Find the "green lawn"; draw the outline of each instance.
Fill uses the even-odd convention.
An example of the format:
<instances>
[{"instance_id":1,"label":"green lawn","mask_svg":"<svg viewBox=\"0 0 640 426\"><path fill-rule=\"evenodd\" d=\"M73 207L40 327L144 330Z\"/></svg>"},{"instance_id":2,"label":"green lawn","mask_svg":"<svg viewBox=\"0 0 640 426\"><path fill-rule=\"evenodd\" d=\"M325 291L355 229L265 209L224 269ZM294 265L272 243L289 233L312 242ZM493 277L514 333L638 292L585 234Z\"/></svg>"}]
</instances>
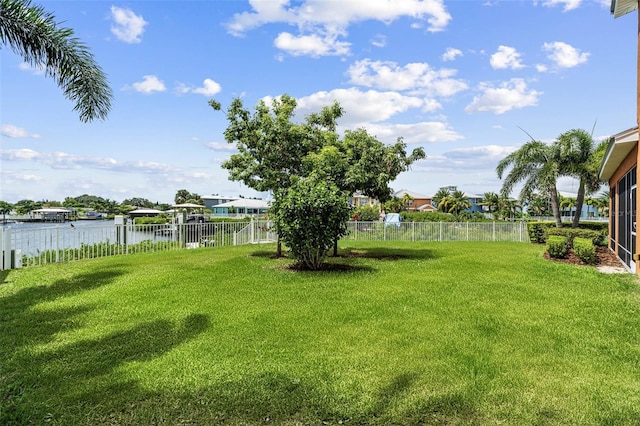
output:
<instances>
[{"instance_id":1,"label":"green lawn","mask_svg":"<svg viewBox=\"0 0 640 426\"><path fill-rule=\"evenodd\" d=\"M113 257L4 272L0 286L0 424L112 425L185 424L348 424L479 424L538 425L638 424L640 420L640 293L635 275L602 275L591 267L553 263L542 259L544 247L522 243L368 243L344 242L333 270L317 273L291 271L288 259L273 259L274 245L215 248Z\"/></svg>"}]
</instances>

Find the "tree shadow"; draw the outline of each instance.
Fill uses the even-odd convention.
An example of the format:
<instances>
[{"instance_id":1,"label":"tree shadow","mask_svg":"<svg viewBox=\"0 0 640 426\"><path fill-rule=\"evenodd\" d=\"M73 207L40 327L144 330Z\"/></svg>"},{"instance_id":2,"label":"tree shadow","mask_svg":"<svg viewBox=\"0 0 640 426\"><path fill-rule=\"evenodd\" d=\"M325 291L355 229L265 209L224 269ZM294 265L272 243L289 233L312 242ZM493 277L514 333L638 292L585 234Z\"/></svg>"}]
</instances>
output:
<instances>
[{"instance_id":1,"label":"tree shadow","mask_svg":"<svg viewBox=\"0 0 640 426\"><path fill-rule=\"evenodd\" d=\"M127 362L146 361L162 355L206 330L209 326L208 316L198 314L189 314L178 324L162 319L140 323L128 330L121 331L94 339L88 339L50 350L36 350L37 345L52 342L58 333L80 329L84 326L82 317L96 306L88 304L52 310L33 309L39 304L98 288L109 284L125 271L116 268L77 275L55 282L51 285L32 286L0 299L0 424L20 424L49 422L44 416L55 411L63 412L69 407L48 407L49 401L79 401L83 407L93 402L99 406L113 397L109 390L113 385L113 370Z\"/></svg>"},{"instance_id":2,"label":"tree shadow","mask_svg":"<svg viewBox=\"0 0 640 426\"><path fill-rule=\"evenodd\" d=\"M353 258L362 258L391 261L407 259L418 260L426 260L437 259L438 257L432 250L424 249L406 249L390 247L372 247L368 248L347 248L339 252L338 257Z\"/></svg>"}]
</instances>

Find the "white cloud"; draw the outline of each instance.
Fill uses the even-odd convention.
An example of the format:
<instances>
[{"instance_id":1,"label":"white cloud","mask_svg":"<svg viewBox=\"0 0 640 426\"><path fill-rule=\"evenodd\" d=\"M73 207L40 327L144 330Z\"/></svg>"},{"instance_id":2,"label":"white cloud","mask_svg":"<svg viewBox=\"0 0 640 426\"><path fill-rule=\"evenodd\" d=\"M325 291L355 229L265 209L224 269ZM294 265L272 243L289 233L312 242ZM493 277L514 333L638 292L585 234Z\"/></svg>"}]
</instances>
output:
<instances>
[{"instance_id":1,"label":"white cloud","mask_svg":"<svg viewBox=\"0 0 640 426\"><path fill-rule=\"evenodd\" d=\"M526 82L521 79L511 79L510 81L504 82L497 87L489 83L481 83L479 87L481 95L475 96L472 102L465 108L465 112L471 113L476 112L492 112L496 114L502 114L510 110L533 106L537 105L539 96L543 93L528 88Z\"/></svg>"},{"instance_id":2,"label":"white cloud","mask_svg":"<svg viewBox=\"0 0 640 426\"><path fill-rule=\"evenodd\" d=\"M140 43L142 34L144 33L145 27L148 24L141 15L137 15L129 9L128 9L111 6L111 17L116 24L111 26L111 32L120 40L127 43Z\"/></svg>"},{"instance_id":3,"label":"white cloud","mask_svg":"<svg viewBox=\"0 0 640 426\"><path fill-rule=\"evenodd\" d=\"M274 42L277 47L297 55L309 54L314 56L325 55L341 55L349 53L349 43L338 40L338 36L346 36L346 30L353 23L374 20L380 21L388 24L399 18L408 17L413 19L412 27L420 27L417 23L427 23L429 32L442 31L448 24L451 18L442 0L380 0L367 2L353 1L344 1L306 0L293 6L289 0L275 0L271 1L249 0L252 11L235 14L226 27L232 35L241 36L250 30L267 24L282 23L296 26L300 32L298 36L282 32Z\"/></svg>"},{"instance_id":4,"label":"white cloud","mask_svg":"<svg viewBox=\"0 0 640 426\"><path fill-rule=\"evenodd\" d=\"M401 67L397 63L388 61L372 61L367 59L356 62L350 66L347 72L350 77L350 82L356 85L381 89L402 91L411 90L432 96L450 96L467 89L467 84L461 80L450 78L456 75L457 71L452 69L443 69L437 70L433 69L426 63L410 63Z\"/></svg>"},{"instance_id":5,"label":"white cloud","mask_svg":"<svg viewBox=\"0 0 640 426\"><path fill-rule=\"evenodd\" d=\"M321 91L308 96L297 99L298 103L298 114L305 116L312 112L320 111L323 107L332 104L335 100L345 109L345 115L339 120L339 124L349 127L371 122L384 121L397 114L412 108L422 108L425 104L424 100L418 97L406 96L396 92L381 92L373 90L363 92L355 88L337 89L330 91Z\"/></svg>"},{"instance_id":6,"label":"white cloud","mask_svg":"<svg viewBox=\"0 0 640 426\"><path fill-rule=\"evenodd\" d=\"M475 162L479 161L486 162L496 162L501 160L508 155L518 149L512 146L489 145L484 146L479 146L462 148L458 148L442 154L447 158L459 160L471 160Z\"/></svg>"},{"instance_id":7,"label":"white cloud","mask_svg":"<svg viewBox=\"0 0 640 426\"><path fill-rule=\"evenodd\" d=\"M206 144L207 147L214 151L230 152L234 152L238 150L236 150L235 144L231 144L224 142L210 142Z\"/></svg>"},{"instance_id":8,"label":"white cloud","mask_svg":"<svg viewBox=\"0 0 640 426\"><path fill-rule=\"evenodd\" d=\"M23 62L18 65L19 70L26 71L32 74L37 75L44 75L46 70L44 65L40 64L33 67L30 63Z\"/></svg>"},{"instance_id":9,"label":"white cloud","mask_svg":"<svg viewBox=\"0 0 640 426\"><path fill-rule=\"evenodd\" d=\"M495 69L518 69L525 68L521 61L521 55L515 48L508 46L500 45L497 52L491 55L490 62L491 66Z\"/></svg>"},{"instance_id":10,"label":"white cloud","mask_svg":"<svg viewBox=\"0 0 640 426\"><path fill-rule=\"evenodd\" d=\"M442 31L452 18L447 11L442 0L382 0L367 2L352 1L330 2L323 0L308 0L304 1L296 7L292 7L289 0L276 0L270 1L250 0L253 11L236 14L227 26L230 33L234 35L241 35L247 31L269 23L284 23L296 25L300 28L318 26L346 28L350 23L372 20L377 20L387 23L391 22L402 17L409 17L419 21L426 21L429 25L429 31Z\"/></svg>"},{"instance_id":11,"label":"white cloud","mask_svg":"<svg viewBox=\"0 0 640 426\"><path fill-rule=\"evenodd\" d=\"M203 85L197 88L191 87L183 83L179 83L175 90L180 94L184 94L189 93L201 94L205 96L212 96L220 92L221 88L220 84L215 81L208 78L203 81Z\"/></svg>"},{"instance_id":12,"label":"white cloud","mask_svg":"<svg viewBox=\"0 0 640 426\"><path fill-rule=\"evenodd\" d=\"M550 43L544 43L543 50L549 52L548 58L554 62L557 67L562 68L571 68L579 65L587 61L591 53L583 52L566 43L557 41Z\"/></svg>"},{"instance_id":13,"label":"white cloud","mask_svg":"<svg viewBox=\"0 0 640 426\"><path fill-rule=\"evenodd\" d=\"M442 60L446 62L447 61L451 61L455 60L457 56L463 56L463 52L461 50L454 48L449 47L442 56Z\"/></svg>"},{"instance_id":14,"label":"white cloud","mask_svg":"<svg viewBox=\"0 0 640 426\"><path fill-rule=\"evenodd\" d=\"M385 47L387 43L387 41L386 36L385 36L381 34L377 34L371 41L371 44L376 47L381 48Z\"/></svg>"},{"instance_id":15,"label":"white cloud","mask_svg":"<svg viewBox=\"0 0 640 426\"><path fill-rule=\"evenodd\" d=\"M546 7L563 6L563 11L568 11L573 10L577 8L582 4L582 0L545 0L541 3Z\"/></svg>"},{"instance_id":16,"label":"white cloud","mask_svg":"<svg viewBox=\"0 0 640 426\"><path fill-rule=\"evenodd\" d=\"M11 138L38 138L41 136L37 134L31 134L24 129L11 124L4 124L0 129L0 133L4 136Z\"/></svg>"},{"instance_id":17,"label":"white cloud","mask_svg":"<svg viewBox=\"0 0 640 426\"><path fill-rule=\"evenodd\" d=\"M337 40L337 34L332 34L324 36L316 34L295 36L287 32L283 32L278 35L274 41L274 45L279 49L285 51L294 56L301 56L306 55L314 57L325 56L337 56L348 55L350 48L350 43Z\"/></svg>"},{"instance_id":18,"label":"white cloud","mask_svg":"<svg viewBox=\"0 0 640 426\"><path fill-rule=\"evenodd\" d=\"M406 144L421 144L443 142L451 142L464 139L464 137L451 128L446 122L440 122L434 121L432 122L422 122L407 124L396 124L374 123L366 125L367 132L385 143L394 143L401 136Z\"/></svg>"},{"instance_id":19,"label":"white cloud","mask_svg":"<svg viewBox=\"0 0 640 426\"><path fill-rule=\"evenodd\" d=\"M157 77L153 75L145 75L142 82L137 82L132 85L133 89L138 92L149 94L155 92L162 92L166 90L165 84Z\"/></svg>"},{"instance_id":20,"label":"white cloud","mask_svg":"<svg viewBox=\"0 0 640 426\"><path fill-rule=\"evenodd\" d=\"M0 158L4 160L12 160L16 161L25 160L36 160L41 159L43 155L31 149L22 148L24 149L14 149L4 150L0 151Z\"/></svg>"}]
</instances>

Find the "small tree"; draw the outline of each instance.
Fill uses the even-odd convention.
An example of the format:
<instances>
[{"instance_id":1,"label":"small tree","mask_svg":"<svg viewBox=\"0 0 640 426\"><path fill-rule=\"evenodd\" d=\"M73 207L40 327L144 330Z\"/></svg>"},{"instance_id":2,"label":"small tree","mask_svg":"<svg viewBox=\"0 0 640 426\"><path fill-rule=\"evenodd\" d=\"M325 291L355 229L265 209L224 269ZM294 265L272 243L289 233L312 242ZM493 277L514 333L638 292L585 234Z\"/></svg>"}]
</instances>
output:
<instances>
[{"instance_id":1,"label":"small tree","mask_svg":"<svg viewBox=\"0 0 640 426\"><path fill-rule=\"evenodd\" d=\"M297 260L298 264L307 269L314 270L320 269L328 252L333 245L336 237L340 237L346 234L347 228L346 224L349 218L348 194L338 189L334 184L327 181L319 180L313 175L295 181L290 187L279 191L272 206L271 211L280 233L281 239Z\"/></svg>"}]
</instances>

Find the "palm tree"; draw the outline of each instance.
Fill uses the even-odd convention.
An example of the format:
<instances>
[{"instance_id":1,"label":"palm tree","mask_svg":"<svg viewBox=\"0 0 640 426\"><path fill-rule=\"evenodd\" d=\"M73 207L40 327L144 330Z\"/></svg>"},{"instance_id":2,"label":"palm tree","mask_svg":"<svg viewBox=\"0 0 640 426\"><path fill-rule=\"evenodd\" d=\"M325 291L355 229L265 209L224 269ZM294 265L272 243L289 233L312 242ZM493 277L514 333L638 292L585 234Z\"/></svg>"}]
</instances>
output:
<instances>
[{"instance_id":1,"label":"palm tree","mask_svg":"<svg viewBox=\"0 0 640 426\"><path fill-rule=\"evenodd\" d=\"M441 199L438 208L454 215L458 215L462 211L470 208L471 206L468 198L463 191L456 190L451 192L445 197Z\"/></svg>"},{"instance_id":2,"label":"palm tree","mask_svg":"<svg viewBox=\"0 0 640 426\"><path fill-rule=\"evenodd\" d=\"M432 201L439 210L440 208L440 204L443 199L449 196L450 192L449 189L445 188L440 188L433 197Z\"/></svg>"},{"instance_id":3,"label":"palm tree","mask_svg":"<svg viewBox=\"0 0 640 426\"><path fill-rule=\"evenodd\" d=\"M523 181L525 181L519 196L520 200L529 199L537 189L549 195L553 214L557 228L562 226L558 201L558 194L556 184L559 173L559 151L555 145L548 145L533 139L526 143L519 149L513 152L500 161L496 169L497 175L501 180L507 169L511 168L505 177L501 191L503 196L508 197L515 185Z\"/></svg>"},{"instance_id":4,"label":"palm tree","mask_svg":"<svg viewBox=\"0 0 640 426\"><path fill-rule=\"evenodd\" d=\"M485 192L483 195L483 199L480 205L485 206L491 215L495 218L495 214L499 207L499 195L493 192Z\"/></svg>"},{"instance_id":5,"label":"palm tree","mask_svg":"<svg viewBox=\"0 0 640 426\"><path fill-rule=\"evenodd\" d=\"M30 0L0 0L0 43L8 46L27 63L36 68L43 68L46 74L54 79L67 98L75 102L74 110L79 112L80 121L87 122L97 119L105 119L111 107L112 92L107 82L106 76L94 59L87 47L78 39L73 36L73 30L58 26L53 15L39 6L32 6Z\"/></svg>"},{"instance_id":6,"label":"palm tree","mask_svg":"<svg viewBox=\"0 0 640 426\"><path fill-rule=\"evenodd\" d=\"M535 192L526 202L527 208L527 213L531 216L544 216L548 215L549 205L549 198Z\"/></svg>"},{"instance_id":7,"label":"palm tree","mask_svg":"<svg viewBox=\"0 0 640 426\"><path fill-rule=\"evenodd\" d=\"M560 152L560 169L561 174L571 176L579 179L578 191L575 204L575 215L573 219L572 228L578 227L584 201L585 195L594 192L600 188L601 184L598 174L600 165L609 141L602 141L597 147L593 140L592 135L581 129L572 129L560 135L555 143L556 143Z\"/></svg>"},{"instance_id":8,"label":"palm tree","mask_svg":"<svg viewBox=\"0 0 640 426\"><path fill-rule=\"evenodd\" d=\"M575 221L575 216L577 216L577 210L575 211L572 209L576 208L577 204L577 198L571 197L565 197L561 196L560 199L559 205L563 211L568 210L570 217L573 213L575 215L574 218Z\"/></svg>"}]
</instances>

